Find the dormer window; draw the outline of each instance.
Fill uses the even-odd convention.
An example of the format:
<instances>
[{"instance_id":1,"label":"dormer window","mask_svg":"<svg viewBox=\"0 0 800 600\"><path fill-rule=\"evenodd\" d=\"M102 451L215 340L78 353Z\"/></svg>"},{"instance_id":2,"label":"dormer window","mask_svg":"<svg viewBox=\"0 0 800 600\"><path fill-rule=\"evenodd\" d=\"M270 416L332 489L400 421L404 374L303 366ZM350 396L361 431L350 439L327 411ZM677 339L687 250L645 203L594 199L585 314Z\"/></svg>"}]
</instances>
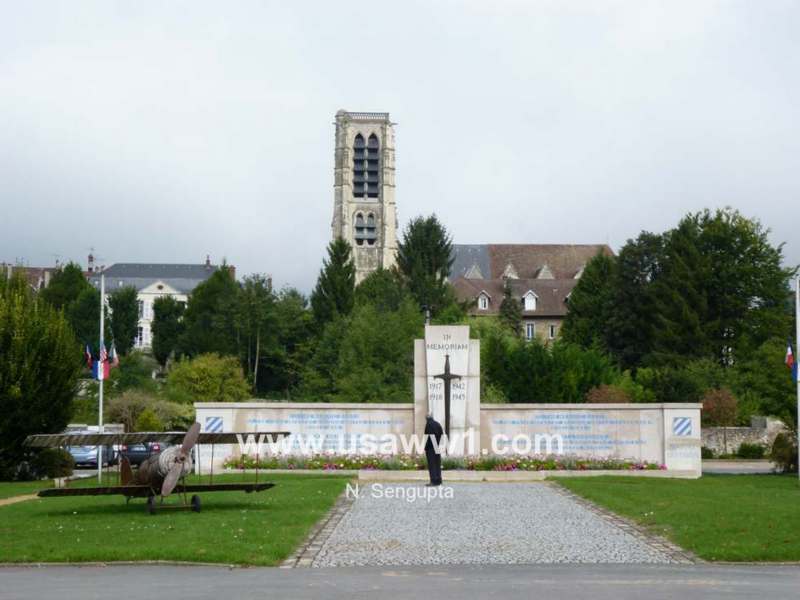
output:
<instances>
[{"instance_id":1,"label":"dormer window","mask_svg":"<svg viewBox=\"0 0 800 600\"><path fill-rule=\"evenodd\" d=\"M537 308L537 303L538 297L531 289L522 297L524 311L535 311Z\"/></svg>"},{"instance_id":2,"label":"dormer window","mask_svg":"<svg viewBox=\"0 0 800 600\"><path fill-rule=\"evenodd\" d=\"M553 272L547 264L544 264L539 270L536 275L536 279L555 279Z\"/></svg>"},{"instance_id":3,"label":"dormer window","mask_svg":"<svg viewBox=\"0 0 800 600\"><path fill-rule=\"evenodd\" d=\"M478 310L488 310L489 306L489 296L484 292L478 296Z\"/></svg>"},{"instance_id":4,"label":"dormer window","mask_svg":"<svg viewBox=\"0 0 800 600\"><path fill-rule=\"evenodd\" d=\"M516 269L512 263L508 263L505 268L503 274L503 279L519 279L519 277Z\"/></svg>"}]
</instances>

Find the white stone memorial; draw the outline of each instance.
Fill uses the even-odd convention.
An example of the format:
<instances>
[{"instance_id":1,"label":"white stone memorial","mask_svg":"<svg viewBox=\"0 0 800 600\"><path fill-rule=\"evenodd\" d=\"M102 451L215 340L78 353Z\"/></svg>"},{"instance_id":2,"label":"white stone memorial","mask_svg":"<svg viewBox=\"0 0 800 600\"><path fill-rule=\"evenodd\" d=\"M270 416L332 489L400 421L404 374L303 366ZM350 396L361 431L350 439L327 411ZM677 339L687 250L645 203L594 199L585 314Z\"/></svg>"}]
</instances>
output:
<instances>
[{"instance_id":1,"label":"white stone memorial","mask_svg":"<svg viewBox=\"0 0 800 600\"><path fill-rule=\"evenodd\" d=\"M469 339L469 326L440 326L426 325L424 340L415 340L415 392L414 397L415 433L423 435L426 415L431 414L446 430L445 399L445 389L446 381L441 378L445 373L446 363L449 364L449 375L459 377L450 381L450 427L447 453L454 456L475 455L480 453L480 341Z\"/></svg>"}]
</instances>

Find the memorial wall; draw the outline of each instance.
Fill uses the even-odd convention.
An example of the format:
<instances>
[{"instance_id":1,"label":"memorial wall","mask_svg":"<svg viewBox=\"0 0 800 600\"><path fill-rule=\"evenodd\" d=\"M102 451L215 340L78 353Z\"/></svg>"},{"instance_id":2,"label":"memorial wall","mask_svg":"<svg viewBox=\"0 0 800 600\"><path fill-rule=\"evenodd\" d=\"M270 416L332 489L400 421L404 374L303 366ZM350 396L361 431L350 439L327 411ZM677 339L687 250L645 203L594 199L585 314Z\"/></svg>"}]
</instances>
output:
<instances>
[{"instance_id":1,"label":"memorial wall","mask_svg":"<svg viewBox=\"0 0 800 600\"><path fill-rule=\"evenodd\" d=\"M470 339L468 326L426 326L424 340L415 340L414 403L398 404L289 403L255 401L239 403L195 403L197 419L205 432L290 432L285 440L256 449L256 439L242 440L250 446L221 446L200 448L200 469L207 469L212 460L216 469L228 458L246 454L419 454L423 452L425 417L430 413L446 430L449 416L449 436L446 454L452 456L499 454L549 455L623 459L662 464L669 470L691 471L700 476L701 450L700 404L480 404L480 341Z\"/></svg>"}]
</instances>

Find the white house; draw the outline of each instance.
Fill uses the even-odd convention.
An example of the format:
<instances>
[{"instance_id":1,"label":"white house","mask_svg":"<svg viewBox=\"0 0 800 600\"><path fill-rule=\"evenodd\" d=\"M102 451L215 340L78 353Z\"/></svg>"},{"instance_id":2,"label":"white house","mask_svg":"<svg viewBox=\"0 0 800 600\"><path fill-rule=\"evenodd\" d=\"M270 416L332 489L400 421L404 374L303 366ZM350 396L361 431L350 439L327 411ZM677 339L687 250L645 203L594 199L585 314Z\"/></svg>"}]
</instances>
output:
<instances>
[{"instance_id":1,"label":"white house","mask_svg":"<svg viewBox=\"0 0 800 600\"><path fill-rule=\"evenodd\" d=\"M219 266L212 265L208 256L204 264L162 264L140 263L117 263L103 270L102 273L105 277L105 289L107 294L126 286L134 287L138 293L139 319L135 347L142 349L150 349L152 342L151 324L154 317L153 304L158 297L171 296L179 302L186 303L190 294L195 287L209 278ZM93 272L88 280L99 289L101 272ZM232 266L226 267L233 270Z\"/></svg>"}]
</instances>

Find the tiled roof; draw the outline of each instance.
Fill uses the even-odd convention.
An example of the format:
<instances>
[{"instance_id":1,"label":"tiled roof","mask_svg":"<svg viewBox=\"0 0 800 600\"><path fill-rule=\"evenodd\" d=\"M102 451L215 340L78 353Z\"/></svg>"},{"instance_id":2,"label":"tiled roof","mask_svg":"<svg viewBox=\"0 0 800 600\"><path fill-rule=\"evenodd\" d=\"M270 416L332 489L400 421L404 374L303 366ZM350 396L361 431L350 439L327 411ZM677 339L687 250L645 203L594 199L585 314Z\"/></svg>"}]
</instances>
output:
<instances>
[{"instance_id":1,"label":"tiled roof","mask_svg":"<svg viewBox=\"0 0 800 600\"><path fill-rule=\"evenodd\" d=\"M598 252L610 256L613 252L607 244L507 244L461 245L453 245L453 255L454 261L450 275L451 280L464 276L473 265L477 265L485 279L499 279L510 264L521 279L533 279L544 266L548 267L555 279L572 279Z\"/></svg>"},{"instance_id":2,"label":"tiled roof","mask_svg":"<svg viewBox=\"0 0 800 600\"><path fill-rule=\"evenodd\" d=\"M535 311L523 311L523 316L530 317L564 317L567 312L566 298L579 281L572 278L568 279L508 279L514 297L520 300L530 289L537 295L537 307ZM504 294L504 280L500 279L484 280L472 280L459 277L452 282L459 300L472 302L471 312L478 314L498 314ZM478 310L475 301L483 290L491 297L488 310Z\"/></svg>"}]
</instances>

